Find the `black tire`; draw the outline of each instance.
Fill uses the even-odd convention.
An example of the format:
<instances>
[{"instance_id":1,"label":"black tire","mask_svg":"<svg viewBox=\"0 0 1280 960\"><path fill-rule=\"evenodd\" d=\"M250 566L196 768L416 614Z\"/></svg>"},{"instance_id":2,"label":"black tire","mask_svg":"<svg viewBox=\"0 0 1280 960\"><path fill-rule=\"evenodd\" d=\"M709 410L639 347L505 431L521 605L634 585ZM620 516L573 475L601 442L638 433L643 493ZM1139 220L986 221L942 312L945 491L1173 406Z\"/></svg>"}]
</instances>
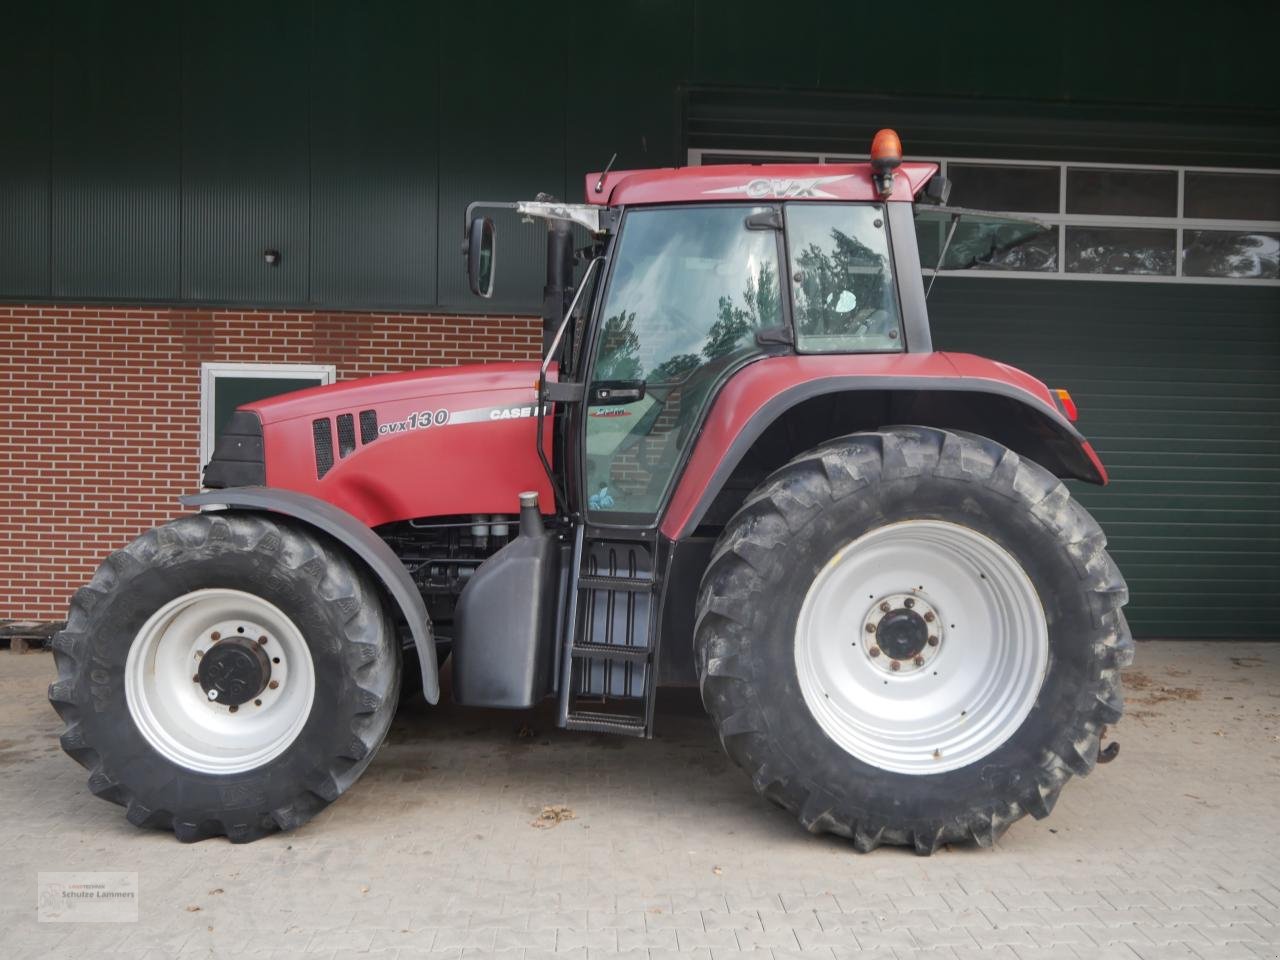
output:
<instances>
[{"instance_id":1,"label":"black tire","mask_svg":"<svg viewBox=\"0 0 1280 960\"><path fill-rule=\"evenodd\" d=\"M794 813L808 831L844 835L862 852L884 844L910 845L925 856L944 843L970 840L987 847L1024 814L1047 817L1069 777L1093 770L1103 728L1121 719L1120 668L1132 661L1133 645L1122 611L1128 592L1097 524L1049 472L988 439L920 427L899 427L841 438L809 451L778 470L751 495L727 525L704 576L698 603L695 650L703 701L732 760L749 773L757 791ZM892 521L927 518L959 523L986 535L1018 559L1037 590L1048 621L1049 666L1035 704L1014 735L980 761L942 774L910 775L887 771L854 758L826 735L808 709L800 691L794 656L796 618L810 583L835 552L868 531Z\"/></svg>"},{"instance_id":2,"label":"black tire","mask_svg":"<svg viewBox=\"0 0 1280 960\"><path fill-rule=\"evenodd\" d=\"M236 843L301 826L350 787L370 763L390 724L398 697L400 656L378 589L367 573L334 543L283 517L221 510L182 518L149 531L105 560L89 584L74 595L66 627L52 642L59 677L49 688L49 700L67 725L60 742L67 753L91 771L87 785L95 795L126 807L128 820L136 826L169 829L186 843L224 834ZM276 759L242 774L216 775L185 769L159 754L138 730L126 702L124 668L130 647L143 624L168 601L209 586L237 589L265 598L290 617L302 633L315 665L315 697L298 737Z\"/></svg>"}]
</instances>

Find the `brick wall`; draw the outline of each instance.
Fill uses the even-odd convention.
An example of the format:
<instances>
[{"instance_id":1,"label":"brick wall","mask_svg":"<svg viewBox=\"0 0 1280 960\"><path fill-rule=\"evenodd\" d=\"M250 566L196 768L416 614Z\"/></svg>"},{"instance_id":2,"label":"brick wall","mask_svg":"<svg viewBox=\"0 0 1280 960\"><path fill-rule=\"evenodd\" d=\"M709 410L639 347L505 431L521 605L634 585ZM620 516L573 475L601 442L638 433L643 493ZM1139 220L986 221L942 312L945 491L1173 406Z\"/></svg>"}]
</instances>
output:
<instances>
[{"instance_id":1,"label":"brick wall","mask_svg":"<svg viewBox=\"0 0 1280 960\"><path fill-rule=\"evenodd\" d=\"M57 306L0 306L0 537L0 619L62 620L72 591L87 581L101 558L145 530L182 512L175 499L198 486L201 365L202 361L334 363L339 380L417 368L489 360L524 360L538 356L540 328L535 318Z\"/></svg>"}]
</instances>

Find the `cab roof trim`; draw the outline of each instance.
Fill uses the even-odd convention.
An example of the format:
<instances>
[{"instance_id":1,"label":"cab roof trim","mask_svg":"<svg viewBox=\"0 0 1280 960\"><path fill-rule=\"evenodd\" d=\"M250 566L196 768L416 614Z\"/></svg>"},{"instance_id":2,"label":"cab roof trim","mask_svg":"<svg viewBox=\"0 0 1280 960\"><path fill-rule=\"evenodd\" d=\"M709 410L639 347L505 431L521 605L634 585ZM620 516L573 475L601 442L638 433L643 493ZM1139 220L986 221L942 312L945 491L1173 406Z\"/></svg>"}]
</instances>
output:
<instances>
[{"instance_id":1,"label":"cab roof trim","mask_svg":"<svg viewBox=\"0 0 1280 960\"><path fill-rule=\"evenodd\" d=\"M588 203L602 206L637 205L687 202L808 200L877 201L882 199L873 184L871 163L843 164L736 164L626 171L594 172L585 175L585 194ZM939 168L935 163L904 162L897 168L893 192L887 200L910 203Z\"/></svg>"}]
</instances>

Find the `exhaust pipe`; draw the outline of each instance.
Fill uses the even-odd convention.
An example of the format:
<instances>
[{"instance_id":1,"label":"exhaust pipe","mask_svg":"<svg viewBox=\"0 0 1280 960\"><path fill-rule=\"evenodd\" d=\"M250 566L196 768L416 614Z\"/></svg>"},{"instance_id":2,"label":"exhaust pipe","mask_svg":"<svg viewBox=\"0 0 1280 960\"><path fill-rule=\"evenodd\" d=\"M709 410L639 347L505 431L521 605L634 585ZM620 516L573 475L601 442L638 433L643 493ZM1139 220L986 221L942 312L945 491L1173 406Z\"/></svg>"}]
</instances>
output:
<instances>
[{"instance_id":1,"label":"exhaust pipe","mask_svg":"<svg viewBox=\"0 0 1280 960\"><path fill-rule=\"evenodd\" d=\"M539 506L539 494L535 491L527 491L519 494L520 511L519 516L519 531L521 536L532 537L540 537L544 535L545 529Z\"/></svg>"}]
</instances>

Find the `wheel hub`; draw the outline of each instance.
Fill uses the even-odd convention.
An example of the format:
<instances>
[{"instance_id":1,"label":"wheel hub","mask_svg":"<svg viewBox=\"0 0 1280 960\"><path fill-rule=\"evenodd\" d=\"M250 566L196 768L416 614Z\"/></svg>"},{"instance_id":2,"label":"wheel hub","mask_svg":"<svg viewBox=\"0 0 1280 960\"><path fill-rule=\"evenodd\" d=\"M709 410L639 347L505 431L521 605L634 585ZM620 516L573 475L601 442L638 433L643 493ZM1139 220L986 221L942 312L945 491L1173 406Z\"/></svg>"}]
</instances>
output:
<instances>
[{"instance_id":1,"label":"wheel hub","mask_svg":"<svg viewBox=\"0 0 1280 960\"><path fill-rule=\"evenodd\" d=\"M912 610L899 609L893 610L880 621L875 635L881 650L893 659L910 659L923 650L926 644L928 632L924 619Z\"/></svg>"},{"instance_id":2,"label":"wheel hub","mask_svg":"<svg viewBox=\"0 0 1280 960\"><path fill-rule=\"evenodd\" d=\"M176 597L153 613L134 638L125 666L125 692L131 717L140 733L159 754L185 769L220 775L239 773L260 767L285 751L301 732L310 716L316 693L315 666L308 644L294 621L271 602L252 593L224 588L204 588Z\"/></svg>"},{"instance_id":3,"label":"wheel hub","mask_svg":"<svg viewBox=\"0 0 1280 960\"><path fill-rule=\"evenodd\" d=\"M863 637L863 650L877 668L889 674L901 676L920 671L930 663L941 649L942 625L940 615L931 602L917 592L891 594L874 601L864 618Z\"/></svg>"},{"instance_id":4,"label":"wheel hub","mask_svg":"<svg viewBox=\"0 0 1280 960\"><path fill-rule=\"evenodd\" d=\"M266 689L271 678L271 661L264 649L264 644L248 637L234 636L217 642L202 655L197 674L199 684L209 700L225 706L236 707L256 698Z\"/></svg>"},{"instance_id":5,"label":"wheel hub","mask_svg":"<svg viewBox=\"0 0 1280 960\"><path fill-rule=\"evenodd\" d=\"M991 754L1018 730L1034 706L1049 665L1048 625L1036 589L1016 557L987 536L964 525L931 519L897 521L868 531L836 552L811 582L797 618L795 641L796 676L805 703L822 732L850 755L881 770L910 775L932 775L966 767ZM920 647L921 623L926 627Z\"/></svg>"}]
</instances>

